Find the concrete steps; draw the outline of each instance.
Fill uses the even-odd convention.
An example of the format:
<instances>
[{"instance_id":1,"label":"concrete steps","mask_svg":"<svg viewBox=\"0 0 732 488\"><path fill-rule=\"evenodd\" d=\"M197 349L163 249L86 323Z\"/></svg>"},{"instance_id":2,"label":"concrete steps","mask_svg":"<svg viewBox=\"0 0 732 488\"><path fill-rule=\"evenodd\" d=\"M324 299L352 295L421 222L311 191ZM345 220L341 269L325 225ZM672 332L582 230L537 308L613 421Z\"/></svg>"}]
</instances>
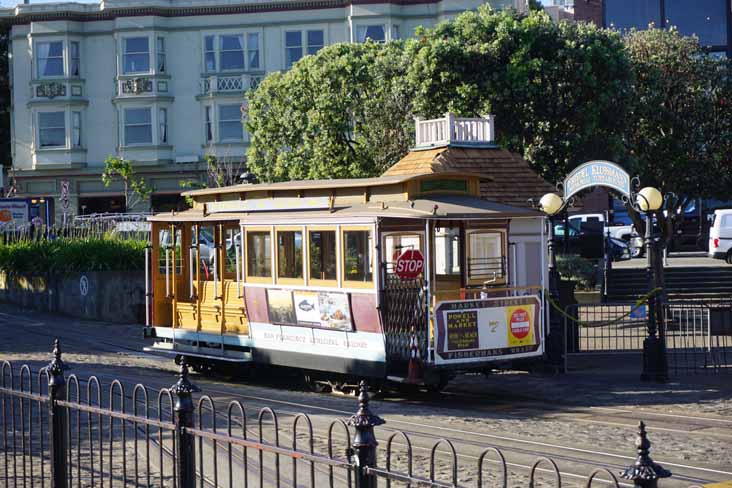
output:
<instances>
[{"instance_id":1,"label":"concrete steps","mask_svg":"<svg viewBox=\"0 0 732 488\"><path fill-rule=\"evenodd\" d=\"M667 295L676 298L712 298L732 295L732 266L720 266L718 267L673 267L665 268L665 286ZM646 272L644 268L611 269L608 282L608 299L613 302L626 301L633 301L648 292Z\"/></svg>"}]
</instances>

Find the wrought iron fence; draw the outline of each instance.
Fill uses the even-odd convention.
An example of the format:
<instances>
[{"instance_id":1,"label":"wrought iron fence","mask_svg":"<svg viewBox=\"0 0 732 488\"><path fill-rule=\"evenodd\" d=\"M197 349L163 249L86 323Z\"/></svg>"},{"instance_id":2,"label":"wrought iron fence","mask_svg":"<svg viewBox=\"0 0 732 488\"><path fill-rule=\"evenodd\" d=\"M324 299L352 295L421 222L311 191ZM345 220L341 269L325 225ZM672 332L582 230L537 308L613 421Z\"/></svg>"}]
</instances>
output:
<instances>
[{"instance_id":1,"label":"wrought iron fence","mask_svg":"<svg viewBox=\"0 0 732 488\"><path fill-rule=\"evenodd\" d=\"M732 373L732 297L711 299L673 300L664 304L664 328L662 336L665 340L670 370L676 373ZM564 349L565 371L571 367L570 362L575 358L586 356L597 357L601 355L640 354L643 349L643 343L648 334L647 306L630 303L573 304L565 309L564 326Z\"/></svg>"},{"instance_id":2,"label":"wrought iron fence","mask_svg":"<svg viewBox=\"0 0 732 488\"><path fill-rule=\"evenodd\" d=\"M398 430L390 433L379 450L375 428L386 422L371 412L366 382L361 382L357 413L348 419L318 420L318 430L310 415L288 413L290 428L283 428L282 416L267 406L255 411L234 399L221 408L209 395L201 395L195 403L192 395L200 390L189 381L187 365L183 361L178 379L172 387L155 391L139 384L130 389L115 379L107 387L94 376L82 381L73 374L66 377L60 349L56 340L51 363L34 375L26 364L16 372L8 361L1 362L0 405L3 431L0 479L5 487L165 487L182 488L272 486L373 488L380 486L467 487L515 487L505 454L496 446L484 446L473 466L460 465L456 445L448 439L428 440L427 444L416 446L413 435ZM645 427L641 421L636 442L637 460L620 475L638 486L650 487L670 473L651 461ZM551 477L550 486L560 487L565 482L556 461L541 456L522 474L522 485L537 486L540 474ZM582 480L582 486L620 486L618 475L601 467ZM417 448L430 452L428 459L414 455Z\"/></svg>"}]
</instances>

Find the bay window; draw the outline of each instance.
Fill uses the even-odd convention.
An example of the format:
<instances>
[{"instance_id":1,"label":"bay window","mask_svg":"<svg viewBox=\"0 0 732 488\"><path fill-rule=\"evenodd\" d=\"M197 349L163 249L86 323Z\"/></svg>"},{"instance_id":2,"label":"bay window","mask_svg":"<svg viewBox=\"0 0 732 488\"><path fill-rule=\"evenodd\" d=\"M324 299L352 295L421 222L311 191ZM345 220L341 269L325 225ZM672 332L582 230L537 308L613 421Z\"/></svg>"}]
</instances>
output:
<instances>
[{"instance_id":1,"label":"bay window","mask_svg":"<svg viewBox=\"0 0 732 488\"><path fill-rule=\"evenodd\" d=\"M257 32L213 35L206 35L203 40L204 64L204 70L209 73L214 73L220 71L240 71L261 69L260 36Z\"/></svg>"},{"instance_id":2,"label":"bay window","mask_svg":"<svg viewBox=\"0 0 732 488\"><path fill-rule=\"evenodd\" d=\"M147 73L150 72L150 62L149 37L130 37L123 40L123 74Z\"/></svg>"},{"instance_id":3,"label":"bay window","mask_svg":"<svg viewBox=\"0 0 732 488\"><path fill-rule=\"evenodd\" d=\"M69 43L70 71L70 77L80 77L80 45L78 41L73 41Z\"/></svg>"},{"instance_id":4,"label":"bay window","mask_svg":"<svg viewBox=\"0 0 732 488\"><path fill-rule=\"evenodd\" d=\"M168 140L168 126L167 119L168 121L167 112L167 108L159 108L159 121L158 119L159 126L159 144L167 144Z\"/></svg>"},{"instance_id":5,"label":"bay window","mask_svg":"<svg viewBox=\"0 0 732 488\"><path fill-rule=\"evenodd\" d=\"M156 43L157 55L157 69L158 73L162 73L166 72L166 64L165 41L165 37L157 37Z\"/></svg>"},{"instance_id":6,"label":"bay window","mask_svg":"<svg viewBox=\"0 0 732 488\"><path fill-rule=\"evenodd\" d=\"M213 131L212 110L212 106L205 106L205 140L207 144L213 141Z\"/></svg>"},{"instance_id":7,"label":"bay window","mask_svg":"<svg viewBox=\"0 0 732 488\"><path fill-rule=\"evenodd\" d=\"M56 77L60 77L64 76L64 54L63 41L53 41L51 42L40 42L36 44L37 62L37 73L39 78Z\"/></svg>"},{"instance_id":8,"label":"bay window","mask_svg":"<svg viewBox=\"0 0 732 488\"><path fill-rule=\"evenodd\" d=\"M324 46L324 30L309 30L305 31L285 31L285 56L286 68L290 68L295 62L302 58L305 54L310 55L314 54Z\"/></svg>"},{"instance_id":9,"label":"bay window","mask_svg":"<svg viewBox=\"0 0 732 488\"><path fill-rule=\"evenodd\" d=\"M356 31L357 37L357 41L362 43L371 40L377 42L386 42L386 30L384 25L358 25Z\"/></svg>"},{"instance_id":10,"label":"bay window","mask_svg":"<svg viewBox=\"0 0 732 488\"><path fill-rule=\"evenodd\" d=\"M219 111L218 130L219 141L236 140L243 140L243 128L242 123L241 108L240 104L235 104L233 105L219 105Z\"/></svg>"},{"instance_id":11,"label":"bay window","mask_svg":"<svg viewBox=\"0 0 732 488\"><path fill-rule=\"evenodd\" d=\"M259 51L259 37L257 33L248 33L247 36L248 69L256 69L260 68Z\"/></svg>"},{"instance_id":12,"label":"bay window","mask_svg":"<svg viewBox=\"0 0 732 488\"><path fill-rule=\"evenodd\" d=\"M65 114L64 110L54 112L42 112L38 113L39 138L39 146L42 148L65 147L66 143Z\"/></svg>"},{"instance_id":13,"label":"bay window","mask_svg":"<svg viewBox=\"0 0 732 488\"><path fill-rule=\"evenodd\" d=\"M81 123L81 111L71 111L72 119L72 131L71 135L72 147L76 148L81 147L81 132L82 128Z\"/></svg>"},{"instance_id":14,"label":"bay window","mask_svg":"<svg viewBox=\"0 0 732 488\"><path fill-rule=\"evenodd\" d=\"M152 144L152 131L151 108L128 108L124 110L124 137L125 145Z\"/></svg>"},{"instance_id":15,"label":"bay window","mask_svg":"<svg viewBox=\"0 0 732 488\"><path fill-rule=\"evenodd\" d=\"M245 65L244 60L244 43L242 35L222 35L220 38L220 66L222 71L231 70L243 70Z\"/></svg>"}]
</instances>

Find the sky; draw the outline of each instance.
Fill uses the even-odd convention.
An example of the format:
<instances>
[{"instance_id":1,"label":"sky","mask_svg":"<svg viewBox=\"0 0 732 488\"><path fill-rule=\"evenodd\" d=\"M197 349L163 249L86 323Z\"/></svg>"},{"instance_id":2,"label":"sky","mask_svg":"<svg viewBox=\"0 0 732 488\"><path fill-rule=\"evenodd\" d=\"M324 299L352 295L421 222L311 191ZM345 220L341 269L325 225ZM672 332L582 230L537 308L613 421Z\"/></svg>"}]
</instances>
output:
<instances>
[{"instance_id":1,"label":"sky","mask_svg":"<svg viewBox=\"0 0 732 488\"><path fill-rule=\"evenodd\" d=\"M0 7L14 7L19 3L23 3L23 0L0 0ZM65 0L29 0L33 3L57 3ZM98 3L98 0L68 0L82 3ZM551 3L550 1L546 0L539 0L540 3Z\"/></svg>"}]
</instances>

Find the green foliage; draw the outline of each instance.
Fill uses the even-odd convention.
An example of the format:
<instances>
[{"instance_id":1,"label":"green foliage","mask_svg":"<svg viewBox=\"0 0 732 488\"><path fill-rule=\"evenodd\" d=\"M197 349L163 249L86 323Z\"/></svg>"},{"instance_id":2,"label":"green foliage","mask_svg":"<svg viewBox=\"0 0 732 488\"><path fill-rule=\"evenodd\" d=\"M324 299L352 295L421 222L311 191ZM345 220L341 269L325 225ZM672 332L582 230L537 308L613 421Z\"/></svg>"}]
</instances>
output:
<instances>
[{"instance_id":1,"label":"green foliage","mask_svg":"<svg viewBox=\"0 0 732 488\"><path fill-rule=\"evenodd\" d=\"M69 274L77 272L100 271L131 271L144 269L144 250L147 245L145 241L124 240L89 238L91 239L65 239L30 241L22 241L6 245L0 246L0 270L10 274L38 275L51 274Z\"/></svg>"},{"instance_id":2,"label":"green foliage","mask_svg":"<svg viewBox=\"0 0 732 488\"><path fill-rule=\"evenodd\" d=\"M115 180L119 179L123 184L126 209L129 210L142 200L147 200L153 191L153 189L147 186L144 179L136 175L132 161L123 159L109 155L105 160L105 166L101 178L106 187L109 187Z\"/></svg>"},{"instance_id":3,"label":"green foliage","mask_svg":"<svg viewBox=\"0 0 732 488\"><path fill-rule=\"evenodd\" d=\"M651 29L629 33L625 39L634 77L633 86L633 101L624 134L628 163L633 173L639 176L644 185L654 185L664 193L673 192L680 197L684 196L729 199L732 186L732 86L732 67L729 61L711 56L704 51L695 37L683 37L675 30Z\"/></svg>"},{"instance_id":4,"label":"green foliage","mask_svg":"<svg viewBox=\"0 0 732 488\"><path fill-rule=\"evenodd\" d=\"M378 175L401 157L412 142L413 123L411 110L412 94L406 80L407 63L401 43L380 44L368 42L363 44L338 44L326 47L313 56L307 56L299 61L287 72L270 74L249 97L247 128L251 139L247 161L249 170L261 181L278 181L298 179L366 177Z\"/></svg>"},{"instance_id":5,"label":"green foliage","mask_svg":"<svg viewBox=\"0 0 732 488\"><path fill-rule=\"evenodd\" d=\"M494 11L488 6L461 14L453 21L440 24L435 28L418 32L418 38L407 45L408 57L413 62L408 79L416 88L415 111L428 117L439 116L449 111L465 117L491 113L496 116L496 133L499 144L521 154L549 181L561 179L568 171L583 162L594 158L613 159L622 148L620 136L630 92L630 70L619 34L585 23L553 22L545 12L533 11L523 16L512 10Z\"/></svg>"},{"instance_id":6,"label":"green foliage","mask_svg":"<svg viewBox=\"0 0 732 488\"><path fill-rule=\"evenodd\" d=\"M597 284L597 273L599 264L599 260L584 258L578 255L559 255L557 258L557 269L562 277L576 282L579 289L586 290L594 290Z\"/></svg>"}]
</instances>

